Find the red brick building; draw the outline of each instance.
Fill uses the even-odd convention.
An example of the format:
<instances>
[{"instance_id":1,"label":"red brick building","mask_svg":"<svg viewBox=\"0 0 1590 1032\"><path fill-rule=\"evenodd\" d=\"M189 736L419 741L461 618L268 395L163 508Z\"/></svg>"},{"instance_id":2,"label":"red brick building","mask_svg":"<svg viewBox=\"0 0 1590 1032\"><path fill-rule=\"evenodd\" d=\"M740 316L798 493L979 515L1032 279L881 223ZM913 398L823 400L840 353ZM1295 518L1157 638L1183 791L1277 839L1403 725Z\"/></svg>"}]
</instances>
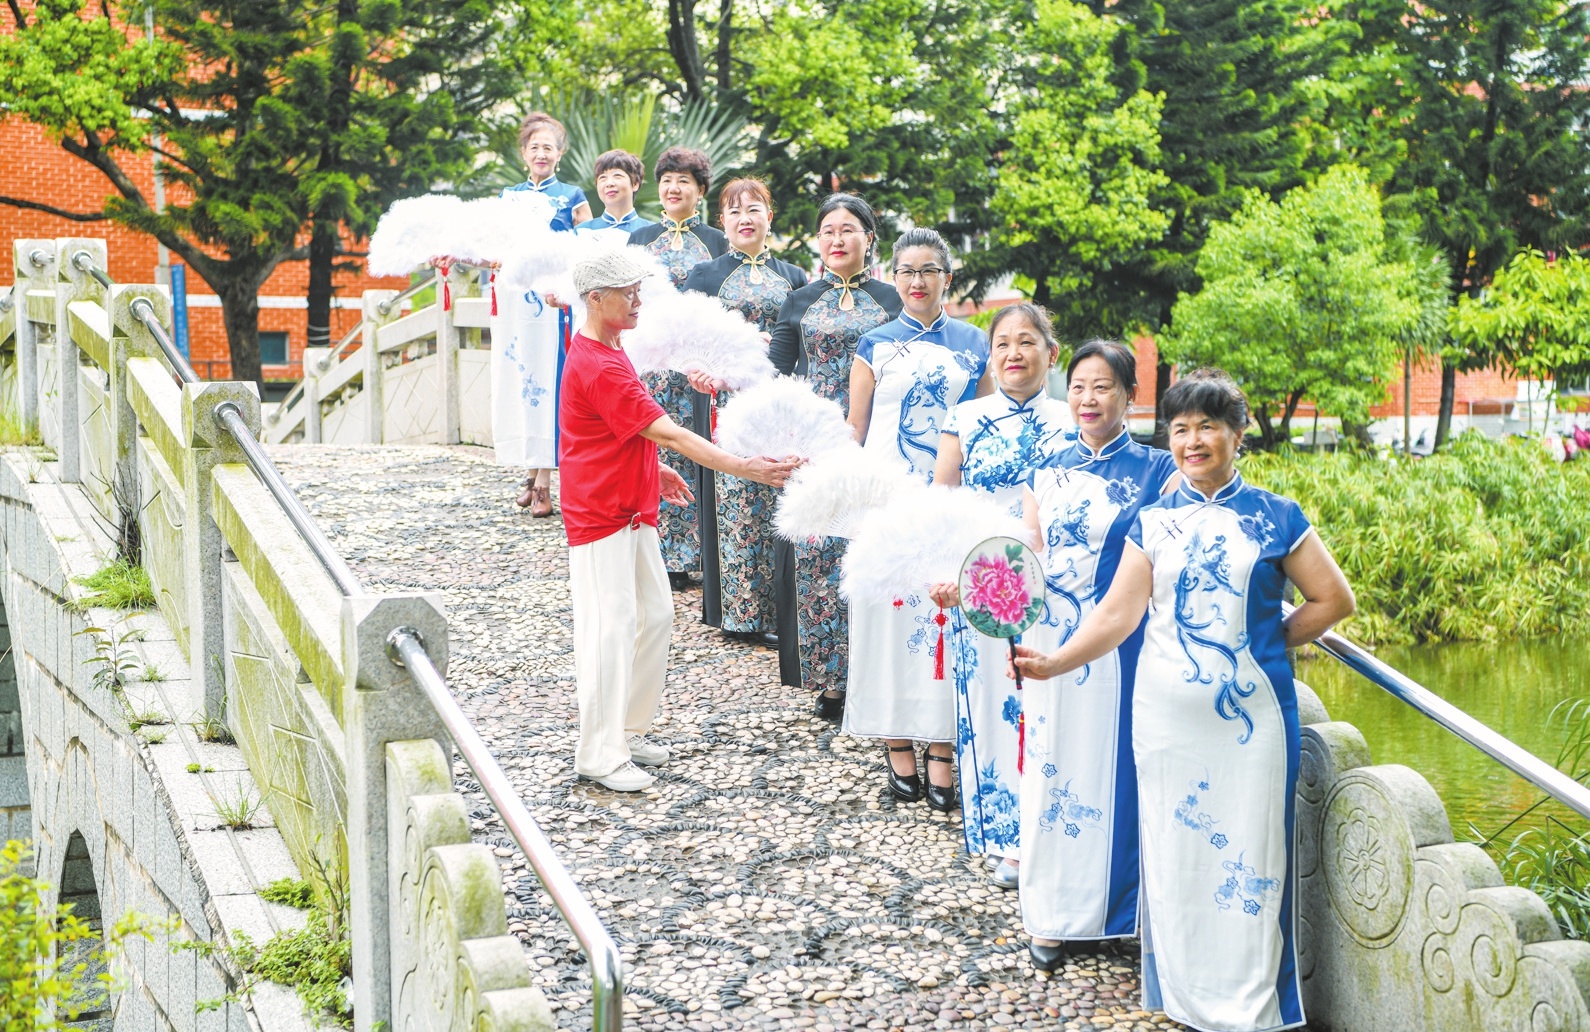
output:
<instances>
[{"instance_id":1,"label":"red brick building","mask_svg":"<svg viewBox=\"0 0 1590 1032\"><path fill-rule=\"evenodd\" d=\"M50 140L42 130L17 118L0 119L0 196L33 201L75 213L97 213L115 190L103 175ZM0 289L13 281L11 241L27 238L89 237L106 239L111 277L123 283L157 283L158 245L152 237L130 231L110 221L81 222L0 203L0 239L8 251L0 269ZM307 261L283 262L267 281L260 296L260 325L266 380L297 380L301 375L301 354L307 338ZM202 378L224 379L230 375L230 361L219 301L212 288L189 268L186 275L191 362ZM402 289L406 281L342 273L336 277L331 336L333 343L358 322L362 290L382 288ZM122 163L147 198L155 196L152 157L133 155ZM348 250L358 249L350 239Z\"/></svg>"}]
</instances>

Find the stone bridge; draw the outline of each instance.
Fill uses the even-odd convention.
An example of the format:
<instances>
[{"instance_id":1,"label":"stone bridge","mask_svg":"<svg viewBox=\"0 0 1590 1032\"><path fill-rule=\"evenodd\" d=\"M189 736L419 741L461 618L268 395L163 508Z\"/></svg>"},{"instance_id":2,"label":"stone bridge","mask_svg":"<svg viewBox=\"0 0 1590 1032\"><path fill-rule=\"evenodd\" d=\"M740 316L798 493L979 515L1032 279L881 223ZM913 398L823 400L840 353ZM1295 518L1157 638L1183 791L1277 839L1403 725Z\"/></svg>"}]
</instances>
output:
<instances>
[{"instance_id":1,"label":"stone bridge","mask_svg":"<svg viewBox=\"0 0 1590 1032\"><path fill-rule=\"evenodd\" d=\"M263 420L246 385L177 383L155 333L167 303L158 289L103 284L100 241L17 241L17 285L0 309L0 408L40 428L43 442L0 454L0 593L8 641L0 644L0 831L35 841L39 873L82 912L105 920L130 910L175 921L169 939L225 943L236 930L263 940L303 918L257 896L263 884L323 865L345 865L351 883L356 1026L425 1029L591 1028L595 1011L589 963L469 766L445 759L452 743L406 673L384 660L384 640L400 624L416 625L464 711L620 948L626 1026L644 1029L1176 1028L1164 1015L1139 1010L1136 944L1102 946L1046 978L1028 965L1015 897L990 887L983 864L963 853L957 822L888 795L881 754L812 717L806 693L780 685L771 651L727 642L698 623L699 595L681 592L661 734L677 753L650 792L626 797L573 781L575 714L565 550L556 520L530 520L510 503L516 471L494 467L477 428L482 302L458 279L454 310L381 308L391 295L371 295L357 349L331 353L280 418ZM1300 946L1311 1029L1590 1029L1590 945L1564 941L1539 898L1506 885L1478 847L1456 842L1434 791L1408 767L1372 763L1361 736L1306 692L1299 802ZM174 949L165 938L131 952L122 986L95 1022L113 1029L296 1028L307 1022L290 990L249 979L230 953ZM359 591L346 597L215 419L229 402L273 444L268 454L344 562ZM137 524L159 607L131 615L96 608L79 579L103 566L129 520ZM127 651L124 683L108 687L95 648ZM263 804L248 829L224 819L239 799Z\"/></svg>"}]
</instances>

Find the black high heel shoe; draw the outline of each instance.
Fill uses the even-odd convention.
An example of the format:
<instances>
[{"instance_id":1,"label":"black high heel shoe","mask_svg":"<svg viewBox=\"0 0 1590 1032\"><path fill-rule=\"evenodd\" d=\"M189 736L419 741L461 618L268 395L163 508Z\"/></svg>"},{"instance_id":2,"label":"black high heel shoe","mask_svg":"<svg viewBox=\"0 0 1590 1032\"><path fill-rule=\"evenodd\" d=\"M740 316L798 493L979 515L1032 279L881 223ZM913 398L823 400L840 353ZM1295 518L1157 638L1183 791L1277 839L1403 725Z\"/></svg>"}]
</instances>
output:
<instances>
[{"instance_id":1,"label":"black high heel shoe","mask_svg":"<svg viewBox=\"0 0 1590 1032\"><path fill-rule=\"evenodd\" d=\"M1041 945L1033 941L1029 946L1029 955L1035 968L1051 974L1061 966L1070 953L1064 941L1053 945Z\"/></svg>"},{"instance_id":2,"label":"black high heel shoe","mask_svg":"<svg viewBox=\"0 0 1590 1032\"><path fill-rule=\"evenodd\" d=\"M953 812L957 807L957 799L954 785L940 786L933 784L929 776L926 792L927 805L938 812ZM940 762L947 765L953 765L953 757L936 755L930 752L925 755L927 763Z\"/></svg>"},{"instance_id":3,"label":"black high heel shoe","mask_svg":"<svg viewBox=\"0 0 1590 1032\"><path fill-rule=\"evenodd\" d=\"M825 692L820 692L816 695L815 704L815 712L818 717L830 721L837 722L842 719L846 697L844 692L840 691L837 695L830 696Z\"/></svg>"},{"instance_id":4,"label":"black high heel shoe","mask_svg":"<svg viewBox=\"0 0 1590 1032\"><path fill-rule=\"evenodd\" d=\"M891 791L898 799L908 802L914 802L922 799L922 785L920 775L914 770L910 775L902 775L896 772L891 759L886 756L888 767L888 784ZM915 766L915 746L910 744L902 746L886 746L888 753L909 752L913 757L913 766Z\"/></svg>"}]
</instances>

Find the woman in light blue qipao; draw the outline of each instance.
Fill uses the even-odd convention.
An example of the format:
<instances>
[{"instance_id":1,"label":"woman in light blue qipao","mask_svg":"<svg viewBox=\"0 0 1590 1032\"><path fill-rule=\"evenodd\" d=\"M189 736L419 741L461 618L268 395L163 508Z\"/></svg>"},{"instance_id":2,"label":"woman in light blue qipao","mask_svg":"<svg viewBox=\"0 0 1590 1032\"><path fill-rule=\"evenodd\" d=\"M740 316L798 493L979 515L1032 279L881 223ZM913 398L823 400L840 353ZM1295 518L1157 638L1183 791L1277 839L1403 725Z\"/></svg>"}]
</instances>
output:
<instances>
[{"instance_id":1,"label":"woman in light blue qipao","mask_svg":"<svg viewBox=\"0 0 1590 1032\"><path fill-rule=\"evenodd\" d=\"M1023 926L1033 938L1030 949L1034 965L1052 972L1075 942L1136 935L1137 931L1139 852L1136 779L1131 747L1132 692L1143 634L1139 627L1116 649L1089 663L1079 675L1025 683L1027 753L1020 781L1022 860L1019 877ZM1136 356L1117 342L1092 340L1075 350L1066 373L1068 407L1080 428L1080 437L1048 467L1032 471L1024 495L1024 516L1044 558L1048 602L1041 622L1025 636L1023 644L1049 650L1065 642L1105 595L1117 571L1129 531L1141 507L1157 500L1178 479L1171 454L1132 441L1125 421L1136 386Z\"/></svg>"},{"instance_id":2,"label":"woman in light blue qipao","mask_svg":"<svg viewBox=\"0 0 1590 1032\"><path fill-rule=\"evenodd\" d=\"M1056 678L1094 662L1122 644L1147 620L1134 688L1132 741L1138 776L1142 882L1140 900L1144 1006L1203 1032L1267 1032L1304 1024L1295 947L1297 872L1292 851L1300 741L1295 689L1287 651L1313 640L1354 609L1353 594L1338 566L1295 502L1245 483L1233 464L1249 417L1245 398L1225 374L1203 370L1175 384L1162 399L1173 455L1184 482L1137 514L1109 592L1064 645L1052 654L1021 645L1015 662L1030 677ZM1283 592L1289 579L1304 600L1283 620ZM1062 684L1062 690L1086 694L1088 687Z\"/></svg>"},{"instance_id":3,"label":"woman in light blue qipao","mask_svg":"<svg viewBox=\"0 0 1590 1032\"><path fill-rule=\"evenodd\" d=\"M1047 374L1059 351L1046 310L1026 302L999 309L989 327L990 365L996 385L994 393L956 406L943 428L933 483L963 486L989 494L1019 517L1024 489L1033 469L1050 464L1076 436L1073 419L1065 404L1046 393ZM1022 704L1014 683L1004 676L1007 644L971 629L957 607L952 614L950 644L958 708L957 764L967 851L1003 857L1007 862L996 871L995 885L1013 889L1019 846L1018 766L1018 720Z\"/></svg>"},{"instance_id":4,"label":"woman in light blue qipao","mask_svg":"<svg viewBox=\"0 0 1590 1032\"><path fill-rule=\"evenodd\" d=\"M552 516L551 473L557 464L558 432L558 398L567 336L572 332L569 310L557 298L532 291L506 292L498 297L498 314L492 318L492 420L495 460L500 464L528 467L528 474L516 503L539 518ZM555 174L569 144L563 123L543 112L533 111L523 119L517 138L528 175L526 182L503 189L502 197L541 195L554 209L550 225L554 231L569 232L593 217L582 188L560 181Z\"/></svg>"},{"instance_id":5,"label":"woman in light blue qipao","mask_svg":"<svg viewBox=\"0 0 1590 1032\"><path fill-rule=\"evenodd\" d=\"M851 369L849 421L862 447L895 461L912 476L927 483L932 481L941 431L953 406L993 392L992 378L987 374L988 344L981 330L948 317L942 305L951 277L951 255L939 233L919 227L898 238L892 253L892 272L902 305L901 316L861 336ZM952 756L956 721L954 691L948 682L935 678L936 607L922 591L890 603L853 603L850 607L850 670L843 729L854 736L885 739L888 750L890 790L905 802L921 799L923 792L913 741L927 741L928 805L945 813L955 809Z\"/></svg>"}]
</instances>

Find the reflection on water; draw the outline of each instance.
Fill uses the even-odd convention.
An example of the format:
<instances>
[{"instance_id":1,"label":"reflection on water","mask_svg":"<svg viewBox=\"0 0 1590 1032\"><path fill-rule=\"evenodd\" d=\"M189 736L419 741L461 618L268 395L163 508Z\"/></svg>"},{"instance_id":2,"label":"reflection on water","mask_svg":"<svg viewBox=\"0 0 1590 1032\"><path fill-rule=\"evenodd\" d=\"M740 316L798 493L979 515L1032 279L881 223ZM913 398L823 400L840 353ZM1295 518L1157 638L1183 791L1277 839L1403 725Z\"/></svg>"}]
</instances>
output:
<instances>
[{"instance_id":1,"label":"reflection on water","mask_svg":"<svg viewBox=\"0 0 1590 1032\"><path fill-rule=\"evenodd\" d=\"M1590 697L1590 640L1545 639L1536 641L1380 648L1376 656L1549 763L1556 760L1566 734L1560 719L1551 719L1552 708L1562 701ZM1298 663L1297 676L1316 690L1334 719L1354 723L1365 736L1374 763L1404 763L1428 779L1446 805L1456 840L1467 840L1469 822L1490 833L1542 795L1536 789L1466 743L1331 658L1324 655Z\"/></svg>"}]
</instances>

